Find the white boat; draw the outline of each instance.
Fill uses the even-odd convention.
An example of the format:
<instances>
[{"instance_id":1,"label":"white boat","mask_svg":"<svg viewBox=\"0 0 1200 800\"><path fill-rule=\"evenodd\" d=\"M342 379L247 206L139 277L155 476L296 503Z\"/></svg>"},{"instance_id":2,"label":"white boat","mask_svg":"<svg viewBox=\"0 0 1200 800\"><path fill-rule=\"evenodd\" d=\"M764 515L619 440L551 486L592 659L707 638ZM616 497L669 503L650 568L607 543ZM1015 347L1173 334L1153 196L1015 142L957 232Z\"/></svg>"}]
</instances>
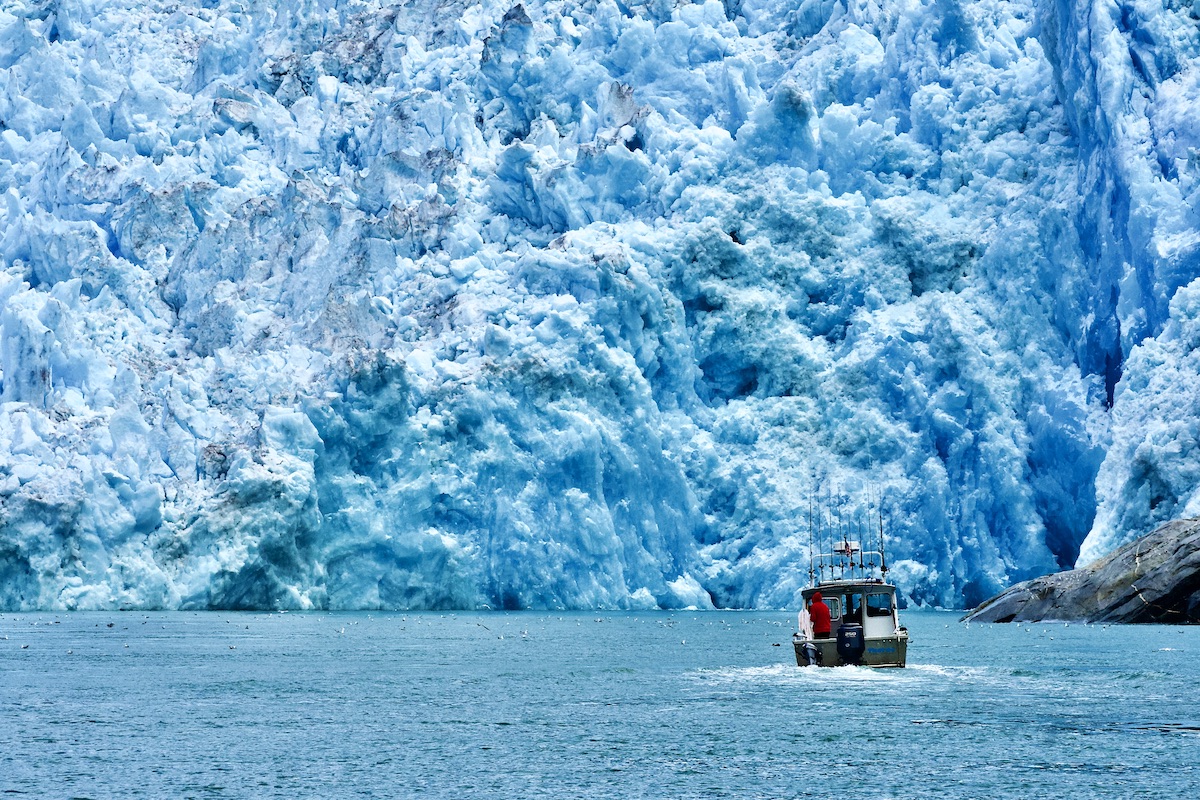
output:
<instances>
[{"instance_id":1,"label":"white boat","mask_svg":"<svg viewBox=\"0 0 1200 800\"><path fill-rule=\"evenodd\" d=\"M858 665L876 667L905 667L909 637L908 630L899 621L895 587L879 577L867 577L865 556L870 556L873 568L875 555L879 557L880 572L887 573L882 552L863 552L858 542L845 540L834 547L832 554L821 554L822 573L827 558L832 570L840 568L843 574L850 571L850 577L818 581L802 591L804 608L799 615L799 631L792 636L797 663L801 666L827 666ZM828 636L814 636L808 612L813 596L819 592L830 611L831 629Z\"/></svg>"}]
</instances>

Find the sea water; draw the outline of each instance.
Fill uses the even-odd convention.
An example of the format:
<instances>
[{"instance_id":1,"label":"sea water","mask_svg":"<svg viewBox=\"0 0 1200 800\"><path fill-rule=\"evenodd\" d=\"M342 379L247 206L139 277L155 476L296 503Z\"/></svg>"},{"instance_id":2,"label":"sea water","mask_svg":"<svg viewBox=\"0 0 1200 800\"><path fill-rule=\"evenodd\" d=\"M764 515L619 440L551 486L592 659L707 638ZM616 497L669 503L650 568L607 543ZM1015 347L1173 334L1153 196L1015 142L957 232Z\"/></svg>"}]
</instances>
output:
<instances>
[{"instance_id":1,"label":"sea water","mask_svg":"<svg viewBox=\"0 0 1200 800\"><path fill-rule=\"evenodd\" d=\"M912 634L908 669L797 668L790 640L795 618L788 612L238 614L240 613L122 613L0 615L0 795L40 797L205 797L786 798L1196 797L1200 792L1200 629L1165 626L1033 625L965 625L951 612L908 612L903 617Z\"/></svg>"}]
</instances>

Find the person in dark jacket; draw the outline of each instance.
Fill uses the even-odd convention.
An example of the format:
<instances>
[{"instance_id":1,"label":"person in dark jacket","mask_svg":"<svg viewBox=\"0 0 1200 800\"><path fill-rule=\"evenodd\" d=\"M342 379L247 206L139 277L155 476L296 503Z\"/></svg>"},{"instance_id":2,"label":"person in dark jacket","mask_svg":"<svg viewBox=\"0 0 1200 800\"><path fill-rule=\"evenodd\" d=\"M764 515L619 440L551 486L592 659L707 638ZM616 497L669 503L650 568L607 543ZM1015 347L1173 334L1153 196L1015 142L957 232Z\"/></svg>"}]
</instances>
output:
<instances>
[{"instance_id":1,"label":"person in dark jacket","mask_svg":"<svg viewBox=\"0 0 1200 800\"><path fill-rule=\"evenodd\" d=\"M809 610L809 616L812 624L814 639L830 638L831 626L831 616L829 608L824 602L820 592L816 592L812 595Z\"/></svg>"}]
</instances>

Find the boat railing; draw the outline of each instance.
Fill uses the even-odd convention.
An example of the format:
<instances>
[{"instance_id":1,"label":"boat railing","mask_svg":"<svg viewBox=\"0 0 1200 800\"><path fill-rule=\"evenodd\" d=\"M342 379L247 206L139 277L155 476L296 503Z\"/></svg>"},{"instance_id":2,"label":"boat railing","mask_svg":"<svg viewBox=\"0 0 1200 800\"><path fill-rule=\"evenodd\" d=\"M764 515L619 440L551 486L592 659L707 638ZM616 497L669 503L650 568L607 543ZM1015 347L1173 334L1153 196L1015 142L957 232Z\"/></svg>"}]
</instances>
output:
<instances>
[{"instance_id":1,"label":"boat railing","mask_svg":"<svg viewBox=\"0 0 1200 800\"><path fill-rule=\"evenodd\" d=\"M884 554L881 550L864 550L859 541L844 539L833 545L829 551L813 553L810 559L810 581L841 579L871 578L885 575L888 570Z\"/></svg>"}]
</instances>

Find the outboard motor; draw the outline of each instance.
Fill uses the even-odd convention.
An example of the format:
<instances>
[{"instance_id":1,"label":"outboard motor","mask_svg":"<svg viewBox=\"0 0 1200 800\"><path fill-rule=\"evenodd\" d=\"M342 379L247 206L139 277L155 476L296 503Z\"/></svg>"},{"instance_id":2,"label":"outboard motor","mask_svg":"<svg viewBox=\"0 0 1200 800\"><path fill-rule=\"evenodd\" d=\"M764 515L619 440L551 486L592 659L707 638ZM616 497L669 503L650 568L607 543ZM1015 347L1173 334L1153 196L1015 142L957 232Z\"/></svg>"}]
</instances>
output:
<instances>
[{"instance_id":1,"label":"outboard motor","mask_svg":"<svg viewBox=\"0 0 1200 800\"><path fill-rule=\"evenodd\" d=\"M849 665L860 665L865 651L865 638L862 625L854 623L849 623L839 626L837 633L837 651L842 663Z\"/></svg>"},{"instance_id":2,"label":"outboard motor","mask_svg":"<svg viewBox=\"0 0 1200 800\"><path fill-rule=\"evenodd\" d=\"M812 642L804 642L801 648L809 666L818 666L820 663L820 652L818 647Z\"/></svg>"}]
</instances>

